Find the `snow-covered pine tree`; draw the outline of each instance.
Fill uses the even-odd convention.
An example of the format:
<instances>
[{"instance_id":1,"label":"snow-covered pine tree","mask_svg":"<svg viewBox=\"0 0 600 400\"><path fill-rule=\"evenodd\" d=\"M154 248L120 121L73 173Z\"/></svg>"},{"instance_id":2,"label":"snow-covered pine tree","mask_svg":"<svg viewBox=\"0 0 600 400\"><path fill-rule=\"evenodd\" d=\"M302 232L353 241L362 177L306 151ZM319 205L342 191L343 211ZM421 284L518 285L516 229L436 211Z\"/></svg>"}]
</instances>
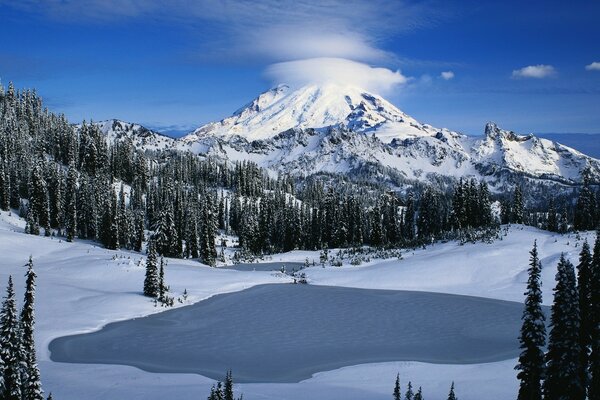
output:
<instances>
[{"instance_id":1,"label":"snow-covered pine tree","mask_svg":"<svg viewBox=\"0 0 600 400\"><path fill-rule=\"evenodd\" d=\"M216 259L217 255L215 246L216 216L214 212L214 207L212 197L207 195L205 198L205 202L203 205L203 217L201 234L200 239L200 255L202 263L212 266L216 266Z\"/></svg>"},{"instance_id":2,"label":"snow-covered pine tree","mask_svg":"<svg viewBox=\"0 0 600 400\"><path fill-rule=\"evenodd\" d=\"M166 298L167 286L166 288L164 277L164 268L165 264L164 257L161 256L160 261L158 280L158 300L163 303L165 302Z\"/></svg>"},{"instance_id":3,"label":"snow-covered pine tree","mask_svg":"<svg viewBox=\"0 0 600 400\"><path fill-rule=\"evenodd\" d=\"M144 289L143 291L145 296L156 298L159 294L158 270L157 261L157 256L156 251L155 244L153 240L148 242L148 253L146 263L146 271L144 283Z\"/></svg>"},{"instance_id":4,"label":"snow-covered pine tree","mask_svg":"<svg viewBox=\"0 0 600 400\"><path fill-rule=\"evenodd\" d=\"M71 243L77 234L77 197L78 173L73 162L68 167L65 193L64 210L63 214L65 219L66 240Z\"/></svg>"},{"instance_id":5,"label":"snow-covered pine tree","mask_svg":"<svg viewBox=\"0 0 600 400\"><path fill-rule=\"evenodd\" d=\"M0 355L2 370L2 391L0 398L4 400L21 400L21 372L20 368L21 342L19 323L17 313L15 295L12 278L10 275L6 295L0 314Z\"/></svg>"},{"instance_id":6,"label":"snow-covered pine tree","mask_svg":"<svg viewBox=\"0 0 600 400\"><path fill-rule=\"evenodd\" d=\"M33 259L30 257L27 265L28 269L26 273L26 288L23 306L20 317L22 358L22 388L21 390L24 400L44 400L41 384L40 373L37 362L34 334L35 314L34 310L35 298L35 283L36 275L33 269Z\"/></svg>"},{"instance_id":7,"label":"snow-covered pine tree","mask_svg":"<svg viewBox=\"0 0 600 400\"><path fill-rule=\"evenodd\" d=\"M401 393L400 382L399 373L398 373L396 378L394 388L393 395L393 399L396 400L401 400Z\"/></svg>"},{"instance_id":8,"label":"snow-covered pine tree","mask_svg":"<svg viewBox=\"0 0 600 400\"><path fill-rule=\"evenodd\" d=\"M588 242L585 240L582 247L577 268L578 273L577 278L577 287L579 296L580 326L580 333L579 337L581 349L581 359L583 378L586 388L588 383L588 369L589 355L591 343L591 332L593 328L592 301L592 256Z\"/></svg>"},{"instance_id":9,"label":"snow-covered pine tree","mask_svg":"<svg viewBox=\"0 0 600 400\"><path fill-rule=\"evenodd\" d=\"M591 173L588 167L582 172L582 178L583 184L577 200L577 203L575 208L574 223L575 229L582 230L587 230L596 228L596 223L595 219L596 215L596 207L597 209L595 194L591 187Z\"/></svg>"},{"instance_id":10,"label":"snow-covered pine tree","mask_svg":"<svg viewBox=\"0 0 600 400\"><path fill-rule=\"evenodd\" d=\"M557 283L554 289L554 301L552 306L549 339L548 344L546 377L543 386L544 400L583 400L585 396L585 385L582 378L583 374L581 362L581 350L579 338L580 317L578 304L579 298L576 283L574 268L571 262L567 260L563 253L558 264L556 278Z\"/></svg>"},{"instance_id":11,"label":"snow-covered pine tree","mask_svg":"<svg viewBox=\"0 0 600 400\"><path fill-rule=\"evenodd\" d=\"M545 318L542 309L541 272L542 268L537 251L537 241L534 245L530 253L530 260L528 272L529 276L522 320L523 321L519 338L521 351L518 363L515 369L519 371L517 377L520 381L518 400L542 400L542 381L544 377L545 364L544 359L544 348L546 339Z\"/></svg>"},{"instance_id":12,"label":"snow-covered pine tree","mask_svg":"<svg viewBox=\"0 0 600 400\"><path fill-rule=\"evenodd\" d=\"M413 400L414 394L412 387L412 383L410 380L408 383L407 390L405 394L405 400Z\"/></svg>"},{"instance_id":13,"label":"snow-covered pine tree","mask_svg":"<svg viewBox=\"0 0 600 400\"><path fill-rule=\"evenodd\" d=\"M414 400L423 400L422 387L419 387L418 391L417 392L414 397Z\"/></svg>"},{"instance_id":14,"label":"snow-covered pine tree","mask_svg":"<svg viewBox=\"0 0 600 400\"><path fill-rule=\"evenodd\" d=\"M591 292L591 315L592 319L591 340L591 350L589 366L590 380L588 388L588 394L589 400L600 400L600 231L596 233L596 238L594 246L594 252L592 260L591 277L592 275Z\"/></svg>"},{"instance_id":15,"label":"snow-covered pine tree","mask_svg":"<svg viewBox=\"0 0 600 400\"><path fill-rule=\"evenodd\" d=\"M555 203L553 198L550 198L548 206L548 211L546 227L547 230L553 232L558 232L559 230L559 224L557 212Z\"/></svg>"},{"instance_id":16,"label":"snow-covered pine tree","mask_svg":"<svg viewBox=\"0 0 600 400\"><path fill-rule=\"evenodd\" d=\"M523 195L521 186L517 185L514 192L511 210L512 210L512 215L511 222L517 224L524 224L524 206Z\"/></svg>"},{"instance_id":17,"label":"snow-covered pine tree","mask_svg":"<svg viewBox=\"0 0 600 400\"><path fill-rule=\"evenodd\" d=\"M452 382L449 394L448 395L447 400L457 400L457 398L455 394L455 387L454 382Z\"/></svg>"},{"instance_id":18,"label":"snow-covered pine tree","mask_svg":"<svg viewBox=\"0 0 600 400\"><path fill-rule=\"evenodd\" d=\"M232 373L230 369L226 374L223 390L223 396L224 400L234 400L233 384Z\"/></svg>"}]
</instances>

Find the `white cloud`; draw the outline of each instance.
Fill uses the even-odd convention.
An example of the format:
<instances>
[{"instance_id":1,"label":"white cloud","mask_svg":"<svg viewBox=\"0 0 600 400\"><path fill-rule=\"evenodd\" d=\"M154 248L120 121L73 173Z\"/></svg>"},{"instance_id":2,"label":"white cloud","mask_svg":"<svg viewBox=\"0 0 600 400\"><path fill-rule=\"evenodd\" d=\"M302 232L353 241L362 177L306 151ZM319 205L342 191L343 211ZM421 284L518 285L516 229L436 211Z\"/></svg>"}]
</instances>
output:
<instances>
[{"instance_id":1,"label":"white cloud","mask_svg":"<svg viewBox=\"0 0 600 400\"><path fill-rule=\"evenodd\" d=\"M592 62L591 64L587 65L586 65L585 69L589 71L600 71L600 62Z\"/></svg>"},{"instance_id":2,"label":"white cloud","mask_svg":"<svg viewBox=\"0 0 600 400\"><path fill-rule=\"evenodd\" d=\"M369 65L347 59L324 57L277 63L268 67L265 73L274 83L286 83L294 86L298 86L313 83L333 83L356 86L366 90L382 94L390 91L395 87L405 84L409 79L399 71L393 71L387 68L373 67Z\"/></svg>"},{"instance_id":3,"label":"white cloud","mask_svg":"<svg viewBox=\"0 0 600 400\"><path fill-rule=\"evenodd\" d=\"M455 76L454 72L452 71L443 71L442 73L441 71L440 77L445 80L450 80L454 78Z\"/></svg>"},{"instance_id":4,"label":"white cloud","mask_svg":"<svg viewBox=\"0 0 600 400\"><path fill-rule=\"evenodd\" d=\"M540 65L527 66L512 72L512 78L532 78L541 79L551 77L556 75L556 71L554 67L550 65L544 65L540 64Z\"/></svg>"}]
</instances>

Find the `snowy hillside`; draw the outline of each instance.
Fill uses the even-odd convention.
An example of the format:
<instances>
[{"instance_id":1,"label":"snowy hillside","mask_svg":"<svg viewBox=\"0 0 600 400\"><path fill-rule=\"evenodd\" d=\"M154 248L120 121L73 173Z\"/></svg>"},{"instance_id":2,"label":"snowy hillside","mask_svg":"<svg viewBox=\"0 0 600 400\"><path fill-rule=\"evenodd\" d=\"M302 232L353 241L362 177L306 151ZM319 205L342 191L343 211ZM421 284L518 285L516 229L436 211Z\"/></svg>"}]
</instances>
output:
<instances>
[{"instance_id":1,"label":"snowy hillside","mask_svg":"<svg viewBox=\"0 0 600 400\"><path fill-rule=\"evenodd\" d=\"M144 150L162 150L172 148L175 144L175 139L166 136L148 129L141 125L114 119L94 123L106 137L108 142L112 143L119 142L130 141L134 147ZM76 127L80 128L81 124Z\"/></svg>"},{"instance_id":2,"label":"snowy hillside","mask_svg":"<svg viewBox=\"0 0 600 400\"><path fill-rule=\"evenodd\" d=\"M5 255L0 261L0 281L5 285L9 274L13 275L20 299L24 282L24 265L29 255L33 257L38 278L36 339L45 390L60 399L104 399L108 398L161 399L168 393L170 398L194 398L205 396L214 381L198 375L150 373L126 366L58 363L50 361L47 346L52 339L61 336L97 330L107 323L163 311L140 293L145 269L139 262L145 258L138 253L106 250L86 241L69 243L56 239L22 234L25 222L2 212L0 219L0 251ZM528 253L533 242L537 239L543 267L544 304L550 304L557 259L562 251L575 263L584 237L594 240L594 234L583 235L579 240L575 235L563 236L528 227L514 226L503 239L492 244L479 243L462 245L452 242L432 246L425 250L405 252L403 260L373 261L362 266L322 267L310 268L307 273L311 284L379 289L404 289L473 295L521 302L525 288ZM404 362L367 363L319 373L302 382L281 384L250 383L236 385L236 391L251 399L387 399L395 375L399 371L404 382L411 380L422 386L428 398L444 398L450 381L455 381L461 399L472 400L484 398L491 400L511 398L516 393L515 360L481 364L451 365ZM290 282L288 277L266 271L243 272L205 267L194 261L169 259L165 275L173 296L180 297L186 288L189 295L186 304L199 301L215 294L240 290L260 284ZM300 261L306 258L318 260L319 252L293 252L272 256L273 261L283 262Z\"/></svg>"}]
</instances>

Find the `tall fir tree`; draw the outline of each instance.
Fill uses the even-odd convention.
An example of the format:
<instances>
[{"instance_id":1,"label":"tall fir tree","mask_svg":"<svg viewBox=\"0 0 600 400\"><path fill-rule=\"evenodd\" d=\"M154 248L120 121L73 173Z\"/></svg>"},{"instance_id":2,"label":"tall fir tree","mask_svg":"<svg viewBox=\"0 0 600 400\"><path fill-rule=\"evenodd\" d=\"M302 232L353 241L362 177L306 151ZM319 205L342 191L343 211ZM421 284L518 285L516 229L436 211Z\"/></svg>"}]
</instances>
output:
<instances>
[{"instance_id":1,"label":"tall fir tree","mask_svg":"<svg viewBox=\"0 0 600 400\"><path fill-rule=\"evenodd\" d=\"M455 386L454 382L452 382L449 394L448 395L447 400L457 400L457 398L455 394Z\"/></svg>"},{"instance_id":2,"label":"tall fir tree","mask_svg":"<svg viewBox=\"0 0 600 400\"><path fill-rule=\"evenodd\" d=\"M523 321L519 338L521 351L518 363L515 369L519 370L517 377L520 382L518 400L542 400L542 381L544 377L545 364L544 359L544 350L546 337L545 318L542 308L541 271L542 267L538 256L537 241L534 245L530 253L530 260L528 272L529 276L522 320Z\"/></svg>"},{"instance_id":3,"label":"tall fir tree","mask_svg":"<svg viewBox=\"0 0 600 400\"><path fill-rule=\"evenodd\" d=\"M577 268L578 273L577 278L577 285L579 297L580 327L580 332L579 336L581 351L581 359L583 378L584 383L587 388L589 378L588 373L588 367L594 317L592 313L592 285L593 281L592 272L592 256L588 242L585 240L582 247Z\"/></svg>"},{"instance_id":4,"label":"tall fir tree","mask_svg":"<svg viewBox=\"0 0 600 400\"><path fill-rule=\"evenodd\" d=\"M422 391L422 387L419 387L419 388L414 397L414 400L424 400Z\"/></svg>"},{"instance_id":5,"label":"tall fir tree","mask_svg":"<svg viewBox=\"0 0 600 400\"><path fill-rule=\"evenodd\" d=\"M515 188L511 210L512 210L512 222L516 224L524 224L524 205L523 194L521 186L517 185Z\"/></svg>"},{"instance_id":6,"label":"tall fir tree","mask_svg":"<svg viewBox=\"0 0 600 400\"><path fill-rule=\"evenodd\" d=\"M405 400L413 400L414 394L412 387L412 383L410 380L408 383L407 390L405 394Z\"/></svg>"},{"instance_id":7,"label":"tall fir tree","mask_svg":"<svg viewBox=\"0 0 600 400\"><path fill-rule=\"evenodd\" d=\"M156 298L159 294L158 268L157 263L157 257L155 245L154 240L150 240L148 244L148 253L146 263L146 270L143 291L145 296Z\"/></svg>"},{"instance_id":8,"label":"tall fir tree","mask_svg":"<svg viewBox=\"0 0 600 400\"><path fill-rule=\"evenodd\" d=\"M36 275L33 268L33 261L30 256L27 266L26 279L26 288L23 306L20 317L22 355L22 391L23 399L28 400L43 400L44 398L41 384L40 373L37 363L34 335L35 313L34 309L35 301L35 285Z\"/></svg>"},{"instance_id":9,"label":"tall fir tree","mask_svg":"<svg viewBox=\"0 0 600 400\"><path fill-rule=\"evenodd\" d=\"M591 316L592 320L591 339L591 350L589 366L590 380L588 388L588 394L589 400L600 400L600 230L596 234L596 238L594 246L594 252L592 260L592 270L591 274L592 278L591 289Z\"/></svg>"},{"instance_id":10,"label":"tall fir tree","mask_svg":"<svg viewBox=\"0 0 600 400\"><path fill-rule=\"evenodd\" d=\"M585 396L585 385L582 378L583 374L581 362L581 350L579 336L580 321L579 306L579 298L576 283L574 268L571 262L567 260L563 253L558 264L556 278L556 286L554 290L554 300L551 311L550 331L548 345L546 378L543 385L544 400L583 400Z\"/></svg>"},{"instance_id":11,"label":"tall fir tree","mask_svg":"<svg viewBox=\"0 0 600 400\"><path fill-rule=\"evenodd\" d=\"M73 162L68 167L66 186L64 208L65 206L64 215L65 220L66 240L71 243L77 234L77 197L78 173Z\"/></svg>"},{"instance_id":12,"label":"tall fir tree","mask_svg":"<svg viewBox=\"0 0 600 400\"><path fill-rule=\"evenodd\" d=\"M401 400L401 395L400 380L399 375L398 373L395 382L395 384L393 394L393 399L396 400Z\"/></svg>"},{"instance_id":13,"label":"tall fir tree","mask_svg":"<svg viewBox=\"0 0 600 400\"><path fill-rule=\"evenodd\" d=\"M21 348L19 323L17 313L15 295L12 278L10 275L9 278L5 299L0 313L0 356L2 368L2 392L0 397L4 400L21 400L22 393L21 392Z\"/></svg>"}]
</instances>

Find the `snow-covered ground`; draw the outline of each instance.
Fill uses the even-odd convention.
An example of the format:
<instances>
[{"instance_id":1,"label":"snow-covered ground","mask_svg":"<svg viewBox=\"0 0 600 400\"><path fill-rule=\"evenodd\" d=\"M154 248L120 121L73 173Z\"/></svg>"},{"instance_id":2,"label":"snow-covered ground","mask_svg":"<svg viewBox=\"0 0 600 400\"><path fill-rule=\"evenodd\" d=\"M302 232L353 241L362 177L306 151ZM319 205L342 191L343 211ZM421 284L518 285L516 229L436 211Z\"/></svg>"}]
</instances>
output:
<instances>
[{"instance_id":1,"label":"snow-covered ground","mask_svg":"<svg viewBox=\"0 0 600 400\"><path fill-rule=\"evenodd\" d=\"M108 323L163 311L141 295L144 273L143 256L134 252L105 250L93 243L81 241L67 243L56 238L35 237L23 234L23 221L2 211L0 218L0 284L5 287L9 273L13 275L19 300L23 297L25 263L32 254L38 276L36 337L44 387L59 399L123 399L204 398L214 381L198 375L150 373L124 366L55 363L49 360L48 343L55 337L96 330ZM403 260L374 261L363 266L315 267L306 270L312 284L383 289L407 289L473 295L506 300L522 301L525 286L527 262L533 241L537 238L543 266L544 302L550 304L557 258L564 252L575 262L583 240L575 235L563 236L515 225L506 237L492 244L467 244L447 243L405 253ZM236 392L243 392L246 399L390 399L395 374L400 371L402 381L423 386L426 397L434 399L445 397L451 381L455 381L459 398L463 400L512 398L516 392L515 359L495 363L464 365L447 365L410 362L393 362L359 365L319 373L300 383L278 384L236 384ZM289 282L290 277L269 271L240 271L210 268L193 261L168 259L165 278L176 298L187 288L187 303L197 302L215 294L236 291L260 284ZM318 253L296 252L289 255L273 256L272 261L303 261L306 257L318 259ZM588 235L591 242L595 235Z\"/></svg>"}]
</instances>

